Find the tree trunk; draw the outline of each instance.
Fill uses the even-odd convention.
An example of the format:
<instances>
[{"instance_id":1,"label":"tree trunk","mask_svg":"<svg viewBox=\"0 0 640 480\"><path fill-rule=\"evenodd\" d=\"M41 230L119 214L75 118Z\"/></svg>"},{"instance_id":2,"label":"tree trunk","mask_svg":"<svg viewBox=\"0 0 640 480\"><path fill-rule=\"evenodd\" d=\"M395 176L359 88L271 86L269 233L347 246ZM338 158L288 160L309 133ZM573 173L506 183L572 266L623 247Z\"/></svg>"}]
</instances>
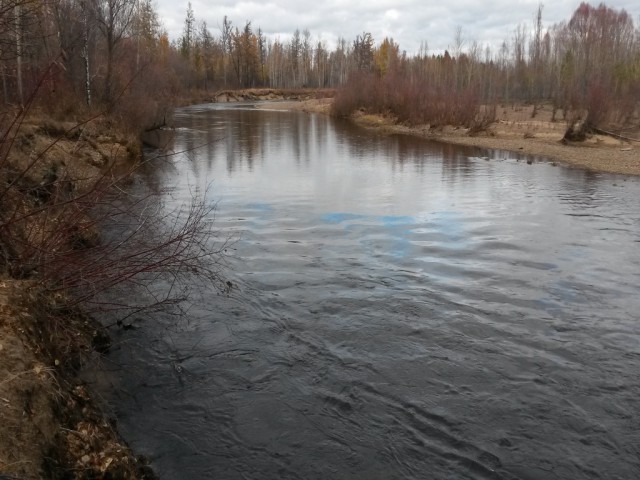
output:
<instances>
[{"instance_id":1,"label":"tree trunk","mask_svg":"<svg viewBox=\"0 0 640 480\"><path fill-rule=\"evenodd\" d=\"M107 33L107 56L106 63L105 86L105 102L108 110L111 110L112 106L112 97L113 93L112 91L113 59L114 53L113 34L110 29Z\"/></svg>"},{"instance_id":2,"label":"tree trunk","mask_svg":"<svg viewBox=\"0 0 640 480\"><path fill-rule=\"evenodd\" d=\"M85 17L84 45L83 48L83 56L85 71L85 98L87 106L90 107L92 102L91 95L91 85L90 68L89 45L89 31L88 18Z\"/></svg>"},{"instance_id":3,"label":"tree trunk","mask_svg":"<svg viewBox=\"0 0 640 480\"><path fill-rule=\"evenodd\" d=\"M16 4L14 8L15 17L16 53L16 75L18 99L21 107L24 106L23 81L22 78L22 39L21 16L21 4Z\"/></svg>"},{"instance_id":4,"label":"tree trunk","mask_svg":"<svg viewBox=\"0 0 640 480\"><path fill-rule=\"evenodd\" d=\"M1 69L0 73L2 76L2 83L4 99L4 103L7 104L9 103L8 90L6 75L6 71L3 63L0 68Z\"/></svg>"}]
</instances>

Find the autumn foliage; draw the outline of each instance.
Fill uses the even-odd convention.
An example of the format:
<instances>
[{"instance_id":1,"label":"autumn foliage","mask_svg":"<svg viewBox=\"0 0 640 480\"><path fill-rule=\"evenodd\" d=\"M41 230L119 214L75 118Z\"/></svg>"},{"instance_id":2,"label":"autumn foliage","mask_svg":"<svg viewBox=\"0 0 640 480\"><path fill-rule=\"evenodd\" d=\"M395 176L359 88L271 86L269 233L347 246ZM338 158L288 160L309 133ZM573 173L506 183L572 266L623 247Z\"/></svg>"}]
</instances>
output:
<instances>
[{"instance_id":1,"label":"autumn foliage","mask_svg":"<svg viewBox=\"0 0 640 480\"><path fill-rule=\"evenodd\" d=\"M332 106L332 114L339 116L347 116L359 109L369 113L391 115L401 122L413 125L418 124L428 124L433 128L441 127L445 125L458 125L470 128L475 127L481 108L480 96L476 87L468 86L457 89L423 80L413 79L401 73L396 72L381 77L375 74L353 73L348 81L338 92Z\"/></svg>"},{"instance_id":2,"label":"autumn foliage","mask_svg":"<svg viewBox=\"0 0 640 480\"><path fill-rule=\"evenodd\" d=\"M0 76L4 94L0 115L0 276L27 280L38 293L60 295L66 306L77 303L92 310L118 310L120 314L169 305L184 296L171 287L165 297L152 290L156 282L175 283L181 274L205 281L208 287L223 283L216 267L223 253L214 247L214 232L208 218L212 209L200 196L174 211L166 212L152 188L135 192L123 184L143 165L137 135L147 128L162 125L171 115L174 99L181 93L180 78L181 56L162 33L150 1L98 0L85 2L14 0L2 3L0 11ZM100 296L123 285L140 289L142 304L134 306ZM101 233L119 231L118 238L108 238Z\"/></svg>"},{"instance_id":3,"label":"autumn foliage","mask_svg":"<svg viewBox=\"0 0 640 480\"><path fill-rule=\"evenodd\" d=\"M542 6L538 10L530 35L524 25L518 26L511 40L506 40L497 53L473 43L466 49L458 31L453 49L442 54L428 54L425 49L413 57L400 56L390 40L385 39L377 49L368 42L355 41L353 45L354 56L377 59L370 65L352 61L349 78L338 92L333 110L336 115L348 115L356 110L393 115L401 122L438 126L448 124L467 127L474 131L485 127L492 119L497 104L529 103L534 105L533 115L540 103L551 103L555 119L564 119L570 126L578 122L586 129L604 127L618 129L630 124L639 125L638 112L640 97L640 32L624 10L617 11L601 4L597 8L583 2L567 22L561 22L545 30L542 26ZM358 51L370 47L370 55Z\"/></svg>"},{"instance_id":4,"label":"autumn foliage","mask_svg":"<svg viewBox=\"0 0 640 480\"><path fill-rule=\"evenodd\" d=\"M271 38L250 21L237 26L225 15L214 32L205 22L199 21L193 7L188 4L181 38L171 39L163 29L152 1L106 0L37 2L33 0L9 0L0 11L0 74L4 104L24 106L37 91L36 104L63 117L93 112L106 113L130 130L147 128L165 123L177 99L222 89L267 87L288 89L345 87L334 109L339 115L355 109L390 113L407 122L416 123L469 125L475 121L481 105L528 103L533 105L552 104L555 119L570 122L577 117L592 125L622 125L636 120L640 87L640 33L629 13L602 5L594 6L582 2L569 19L545 28L541 5L532 21L519 25L500 47L481 45L465 38L461 29L453 33L453 42L446 51L429 52L426 42L417 53L409 55L389 37L378 43L369 32L357 33L352 41L340 37L332 47L306 29L294 31L288 39Z\"/></svg>"}]
</instances>

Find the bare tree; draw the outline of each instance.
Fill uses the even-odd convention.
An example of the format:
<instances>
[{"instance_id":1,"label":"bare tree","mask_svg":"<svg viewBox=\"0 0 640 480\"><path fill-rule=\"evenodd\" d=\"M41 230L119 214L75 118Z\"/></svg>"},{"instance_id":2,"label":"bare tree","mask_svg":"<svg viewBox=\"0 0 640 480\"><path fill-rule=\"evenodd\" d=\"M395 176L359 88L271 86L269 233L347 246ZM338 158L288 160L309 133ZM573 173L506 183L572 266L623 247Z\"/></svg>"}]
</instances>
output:
<instances>
[{"instance_id":1,"label":"bare tree","mask_svg":"<svg viewBox=\"0 0 640 480\"><path fill-rule=\"evenodd\" d=\"M123 37L128 33L134 19L135 3L129 0L94 0L94 12L98 27L103 35L106 45L106 71L104 83L104 100L106 105L109 109L113 107L114 97L114 86L113 81L115 56L118 47Z\"/></svg>"},{"instance_id":2,"label":"bare tree","mask_svg":"<svg viewBox=\"0 0 640 480\"><path fill-rule=\"evenodd\" d=\"M214 41L205 21L200 24L199 36L198 41L200 46L199 50L202 57L203 69L203 84L205 91L209 89L209 79L213 76L212 67L212 61Z\"/></svg>"},{"instance_id":3,"label":"bare tree","mask_svg":"<svg viewBox=\"0 0 640 480\"><path fill-rule=\"evenodd\" d=\"M16 76L18 99L21 106L24 106L23 77L22 79L22 65L23 55L22 46L23 42L22 37L23 33L22 22L22 6L19 2L14 7L15 34L16 54Z\"/></svg>"},{"instance_id":4,"label":"bare tree","mask_svg":"<svg viewBox=\"0 0 640 480\"><path fill-rule=\"evenodd\" d=\"M214 207L206 201L206 192L193 196L191 202L168 211L158 199L161 194L148 187L129 192L119 184L122 179L131 176L139 165L117 175L114 170L115 158L104 154L104 164L82 179L69 176L67 167L51 160L48 155L55 145L81 135L85 125L79 124L67 130L52 130L51 143L26 163L15 152L15 146L4 149L0 158L0 268L17 278L30 278L36 290L46 294L56 293L65 299L63 307L81 305L90 312L106 310L122 318L139 311L174 306L186 298L186 289L194 281L206 288L223 289L228 288L222 277L225 250L231 239L215 231L212 224ZM109 291L138 288L147 296L136 303L122 302ZM3 145L12 144L23 134L16 124L5 137ZM96 142L85 136L85 146ZM24 118L21 111L16 119L18 125ZM155 288L161 282L163 289Z\"/></svg>"},{"instance_id":5,"label":"bare tree","mask_svg":"<svg viewBox=\"0 0 640 480\"><path fill-rule=\"evenodd\" d=\"M181 39L181 50L182 54L185 58L190 59L195 39L195 35L196 21L194 12L190 1L187 7L187 11L184 23L183 35Z\"/></svg>"},{"instance_id":6,"label":"bare tree","mask_svg":"<svg viewBox=\"0 0 640 480\"><path fill-rule=\"evenodd\" d=\"M543 98L542 87L543 71L544 65L542 56L543 52L542 21L542 4L539 4L535 17L534 23L533 36L529 49L529 63L531 71L530 79L529 96L530 100L533 104L533 108L531 116L534 117L537 113L539 103Z\"/></svg>"},{"instance_id":7,"label":"bare tree","mask_svg":"<svg viewBox=\"0 0 640 480\"><path fill-rule=\"evenodd\" d=\"M221 29L221 41L223 57L222 60L223 66L224 86L227 87L227 72L228 58L230 54L232 47L232 35L233 31L232 27L232 23L227 16L224 16L223 23Z\"/></svg>"},{"instance_id":8,"label":"bare tree","mask_svg":"<svg viewBox=\"0 0 640 480\"><path fill-rule=\"evenodd\" d=\"M365 32L361 35L357 35L353 43L353 48L354 68L358 71L365 72L369 72L372 70L374 62L374 40L370 32Z\"/></svg>"}]
</instances>

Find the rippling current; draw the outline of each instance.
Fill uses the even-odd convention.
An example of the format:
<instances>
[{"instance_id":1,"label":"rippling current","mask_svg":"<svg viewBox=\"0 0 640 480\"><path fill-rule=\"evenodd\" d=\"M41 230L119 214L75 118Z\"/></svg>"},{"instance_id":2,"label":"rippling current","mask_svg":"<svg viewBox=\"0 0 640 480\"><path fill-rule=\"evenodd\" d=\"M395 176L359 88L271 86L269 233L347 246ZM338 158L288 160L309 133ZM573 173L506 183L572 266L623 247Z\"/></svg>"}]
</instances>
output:
<instances>
[{"instance_id":1,"label":"rippling current","mask_svg":"<svg viewBox=\"0 0 640 480\"><path fill-rule=\"evenodd\" d=\"M162 479L640 479L640 179L591 173L503 152L456 147L407 137L378 135L326 117L296 112L257 110L250 105L189 107L178 111L174 159L159 163L151 178L164 189L169 208L210 184L208 201L217 203L215 226L238 237L226 274L234 286L228 295L205 291L183 320L159 316L136 330L116 332L117 345L105 362L111 381L110 397L121 431L137 452L146 454Z\"/></svg>"}]
</instances>

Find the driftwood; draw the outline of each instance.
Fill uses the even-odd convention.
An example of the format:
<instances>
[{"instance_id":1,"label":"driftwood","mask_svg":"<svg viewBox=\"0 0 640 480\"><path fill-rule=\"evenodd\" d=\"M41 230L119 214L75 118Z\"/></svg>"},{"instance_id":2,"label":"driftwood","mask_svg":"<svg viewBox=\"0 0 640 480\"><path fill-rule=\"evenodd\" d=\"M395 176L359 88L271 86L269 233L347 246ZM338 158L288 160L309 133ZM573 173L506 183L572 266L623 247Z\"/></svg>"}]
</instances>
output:
<instances>
[{"instance_id":1,"label":"driftwood","mask_svg":"<svg viewBox=\"0 0 640 480\"><path fill-rule=\"evenodd\" d=\"M640 139L633 139L635 138L628 137L601 129L597 128L592 128L593 132L598 134L607 135L617 139L634 142L640 142Z\"/></svg>"},{"instance_id":2,"label":"driftwood","mask_svg":"<svg viewBox=\"0 0 640 480\"><path fill-rule=\"evenodd\" d=\"M612 132L595 127L588 122L576 122L566 129L562 142L571 141L584 141L589 134L598 134L610 136L617 139L630 142L640 142L640 139L631 138L618 133Z\"/></svg>"}]
</instances>

